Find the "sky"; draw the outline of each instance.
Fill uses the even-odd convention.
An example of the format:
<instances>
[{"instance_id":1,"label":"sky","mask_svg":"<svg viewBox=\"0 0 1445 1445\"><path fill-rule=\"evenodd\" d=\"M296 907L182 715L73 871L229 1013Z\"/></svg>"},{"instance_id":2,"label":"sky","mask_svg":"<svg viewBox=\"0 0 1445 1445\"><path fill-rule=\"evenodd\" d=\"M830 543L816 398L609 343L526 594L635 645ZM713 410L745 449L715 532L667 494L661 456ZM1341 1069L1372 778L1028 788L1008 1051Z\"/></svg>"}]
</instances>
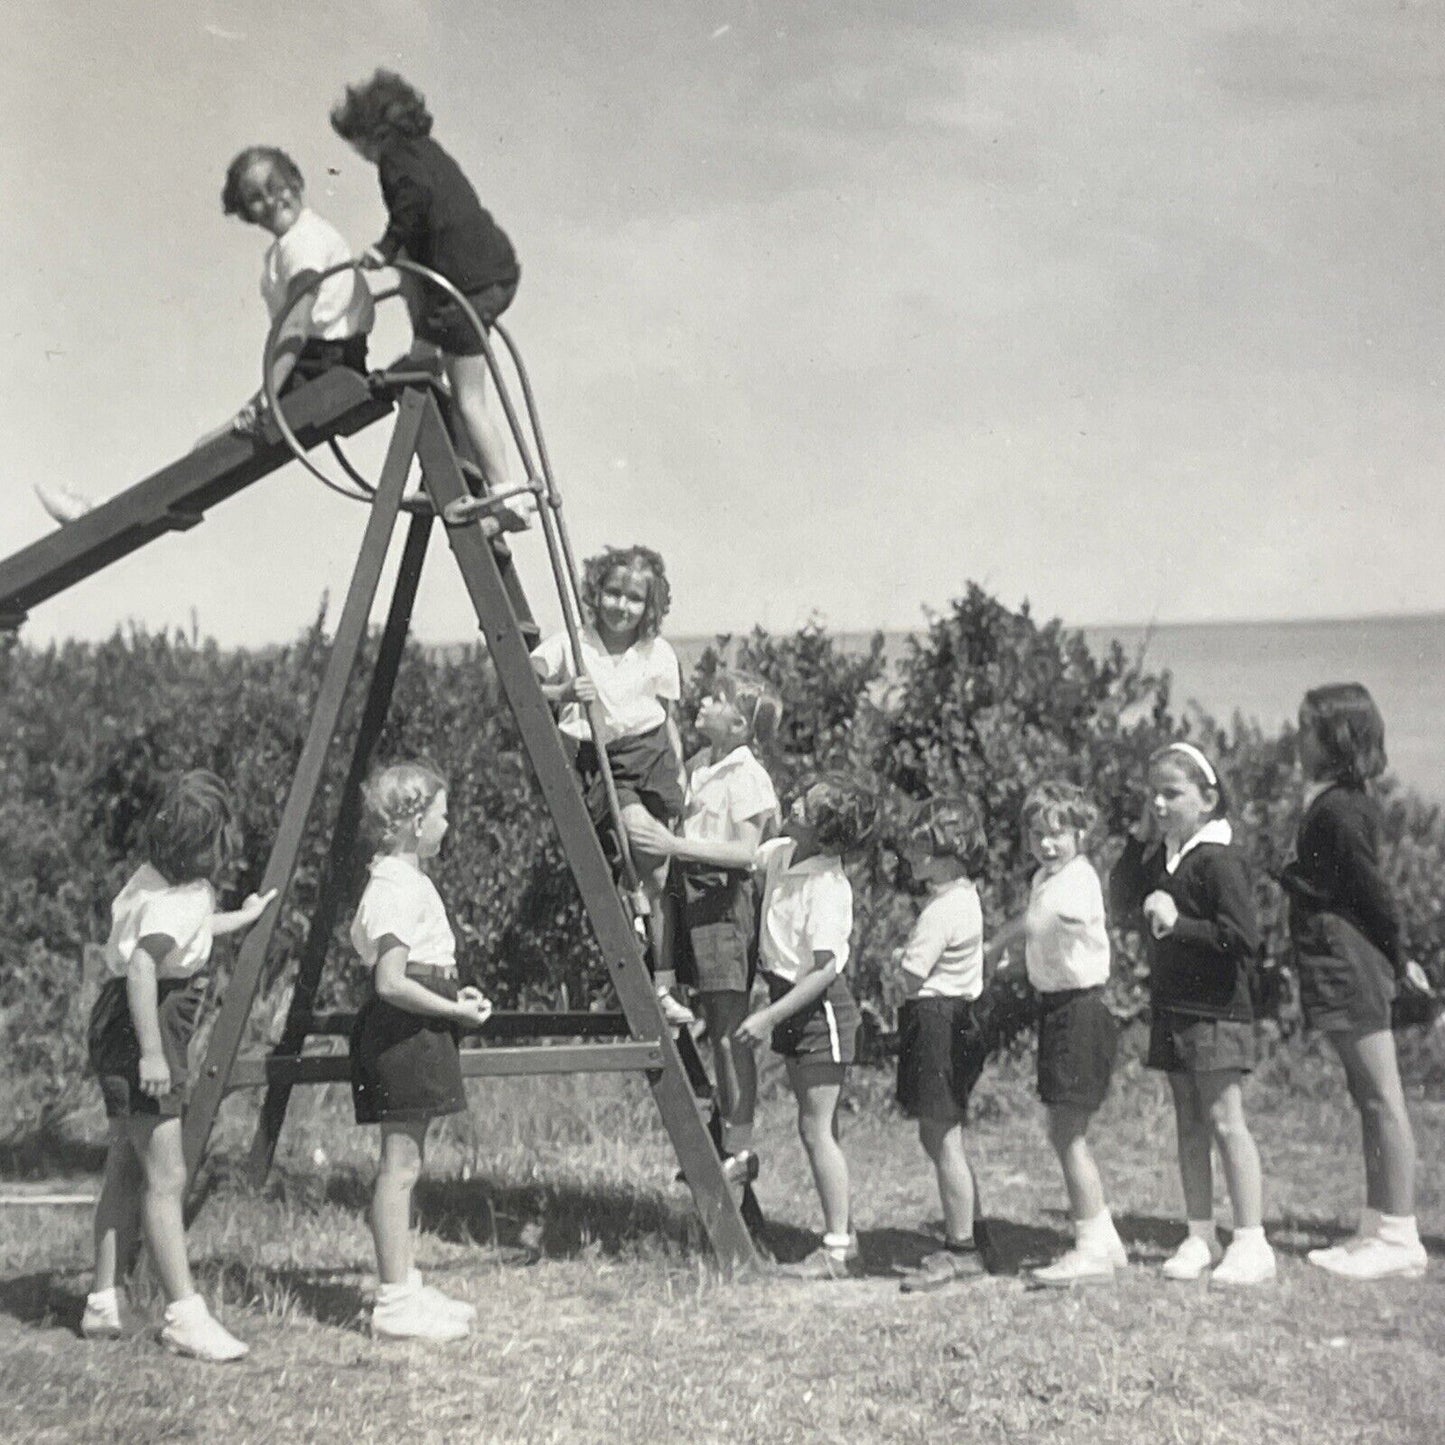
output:
<instances>
[{"instance_id":1,"label":"sky","mask_svg":"<svg viewBox=\"0 0 1445 1445\"><path fill-rule=\"evenodd\" d=\"M168 464L256 388L266 321L257 283L266 234L221 214L218 192L228 159L248 143L282 144L301 163L311 204L361 249L385 226L375 172L330 132L327 113L343 86L387 64L425 92L442 141L517 245L524 279L508 320L528 362L577 551L644 541L667 559L678 636L752 627L911 628L974 582L1071 623L1344 616L1444 610L1441 389L1445 16L1416 0L1089 0L588 0L109 1L103 6L25 6L6 19L13 81L0 94L0 311L0 555L50 528L30 488L42 478L104 497ZM286 641L343 594L366 516L293 465L212 511L201 528L165 538L34 610L25 638L104 637L120 624L199 629L230 645ZM438 547L416 613L417 634L436 642L476 635L459 578ZM539 538L518 545L539 616L551 621ZM406 346L405 319L385 306L372 352L383 360ZM386 426L352 449L365 469L379 468Z\"/></svg>"}]
</instances>

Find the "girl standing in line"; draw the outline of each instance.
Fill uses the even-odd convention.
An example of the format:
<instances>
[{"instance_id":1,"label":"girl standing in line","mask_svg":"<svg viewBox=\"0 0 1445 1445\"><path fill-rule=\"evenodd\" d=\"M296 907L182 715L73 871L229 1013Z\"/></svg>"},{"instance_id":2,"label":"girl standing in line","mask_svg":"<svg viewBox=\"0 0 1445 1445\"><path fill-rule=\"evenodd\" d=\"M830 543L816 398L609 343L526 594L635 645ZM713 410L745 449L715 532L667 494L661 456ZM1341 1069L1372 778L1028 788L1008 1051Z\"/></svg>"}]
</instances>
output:
<instances>
[{"instance_id":1,"label":"girl standing in line","mask_svg":"<svg viewBox=\"0 0 1445 1445\"><path fill-rule=\"evenodd\" d=\"M190 1045L206 995L205 969L215 938L253 925L275 894L251 895L234 912L217 912L215 881L231 865L239 846L231 799L222 781L210 772L198 770L182 774L150 817L145 830L147 861L132 874L112 904L112 926L105 948L106 978L93 1008L88 1029L88 1062L100 1081L110 1128L106 1161L94 1222L95 1284L85 1303L80 1332L89 1339L118 1337L122 1332L117 1282L143 1236L167 1302L160 1340L171 1351L213 1362L239 1360L250 1348L232 1336L211 1314L194 1284L187 1259L183 1207L187 1171L181 1142Z\"/></svg>"},{"instance_id":2,"label":"girl standing in line","mask_svg":"<svg viewBox=\"0 0 1445 1445\"><path fill-rule=\"evenodd\" d=\"M1112 964L1102 886L1083 845L1098 819L1098 810L1080 788L1068 782L1050 780L1037 785L1026 798L1021 812L1028 846L1040 867L1033 877L1026 913L1003 929L997 949L1023 937L1026 974L1038 997L1037 1084L1046 1115L1047 1133L1063 1171L1076 1245L1056 1261L1032 1273L1036 1283L1058 1287L1110 1281L1129 1260L1105 1200L1102 1181L1087 1141L1087 1128L1107 1095L1117 1048L1117 1026L1103 996Z\"/></svg>"},{"instance_id":3,"label":"girl standing in line","mask_svg":"<svg viewBox=\"0 0 1445 1445\"><path fill-rule=\"evenodd\" d=\"M931 798L910 825L899 854L913 879L930 894L897 961L907 995L898 1012L897 1100L904 1114L917 1120L920 1143L935 1171L944 1220L944 1248L927 1255L916 1268L903 1271L903 1293L930 1291L986 1273L976 1238L978 1203L974 1173L966 1152L963 1128L970 1096L987 1058L987 1043L975 1012L984 984L983 916L974 878L986 855L986 844L976 807L965 799Z\"/></svg>"},{"instance_id":4,"label":"girl standing in line","mask_svg":"<svg viewBox=\"0 0 1445 1445\"><path fill-rule=\"evenodd\" d=\"M1213 1268L1212 1283L1225 1286L1253 1286L1274 1278L1277 1264L1262 1227L1262 1182L1259 1154L1243 1113L1242 1078L1256 1063L1250 975L1259 941L1253 889L1233 840L1223 785L1212 762L1193 744L1179 741L1157 751L1149 761L1147 798L1141 818L1110 878L1111 907L1116 920L1140 919L1148 938L1152 1021L1147 1066L1167 1073L1175 1108L1180 1172L1188 1219L1188 1235L1162 1269L1167 1278L1192 1281ZM1211 1141L1220 1149L1234 1216L1234 1235L1227 1251L1221 1251L1214 1222Z\"/></svg>"},{"instance_id":5,"label":"girl standing in line","mask_svg":"<svg viewBox=\"0 0 1445 1445\"><path fill-rule=\"evenodd\" d=\"M437 854L448 826L446 783L440 775L421 763L401 763L384 768L366 783L363 796L368 826L380 842L350 932L352 944L372 976L372 991L356 1018L351 1043L351 1081L357 1123L380 1125L380 1161L369 1218L377 1255L379 1283L370 1325L374 1337L446 1341L464 1337L476 1312L469 1303L449 1298L425 1284L414 1264L411 1225L412 1194L423 1167L426 1135L432 1119L467 1109L457 1043L462 1027L478 1029L492 1013L490 1004L475 987L458 988L454 937L442 900L422 865Z\"/></svg>"},{"instance_id":6,"label":"girl standing in line","mask_svg":"<svg viewBox=\"0 0 1445 1445\"><path fill-rule=\"evenodd\" d=\"M1310 1251L1310 1262L1344 1278L1419 1277L1428 1263L1416 1226L1414 1198L1416 1149L1400 1079L1391 1022L1391 1002L1408 967L1403 960L1399 909L1379 866L1380 810L1366 787L1386 766L1383 720L1368 690L1356 683L1319 687L1307 693L1299 713L1300 758L1306 781L1304 813L1299 826L1295 858L1281 878L1290 900L1290 925L1299 972L1301 999L1307 1024L1325 1033L1341 1060L1352 1100L1360 1114L1366 1181L1365 1205L1356 1234L1340 1246Z\"/></svg>"}]
</instances>

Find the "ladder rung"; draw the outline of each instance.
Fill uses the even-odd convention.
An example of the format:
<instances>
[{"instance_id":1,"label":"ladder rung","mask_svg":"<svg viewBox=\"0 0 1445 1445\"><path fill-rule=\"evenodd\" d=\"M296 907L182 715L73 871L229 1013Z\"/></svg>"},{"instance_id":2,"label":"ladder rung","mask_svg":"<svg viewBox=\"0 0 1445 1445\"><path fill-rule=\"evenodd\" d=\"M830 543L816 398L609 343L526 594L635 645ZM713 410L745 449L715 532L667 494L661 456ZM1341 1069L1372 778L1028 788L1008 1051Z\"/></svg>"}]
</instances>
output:
<instances>
[{"instance_id":1,"label":"ladder rung","mask_svg":"<svg viewBox=\"0 0 1445 1445\"><path fill-rule=\"evenodd\" d=\"M640 1072L663 1068L662 1050L654 1043L632 1041L627 1043L475 1049L461 1050L462 1075L471 1078L595 1072ZM351 1064L346 1053L319 1055L253 1055L236 1059L227 1085L231 1089L262 1087L272 1084L307 1084L349 1081Z\"/></svg>"}]
</instances>

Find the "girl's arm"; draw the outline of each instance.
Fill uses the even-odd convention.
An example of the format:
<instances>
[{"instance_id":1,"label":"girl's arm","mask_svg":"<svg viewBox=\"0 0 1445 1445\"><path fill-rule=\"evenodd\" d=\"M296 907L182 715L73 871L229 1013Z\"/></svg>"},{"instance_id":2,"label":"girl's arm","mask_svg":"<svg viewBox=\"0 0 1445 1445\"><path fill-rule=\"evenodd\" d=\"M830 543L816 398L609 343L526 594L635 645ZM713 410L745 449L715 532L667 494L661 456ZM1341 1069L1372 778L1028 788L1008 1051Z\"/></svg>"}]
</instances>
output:
<instances>
[{"instance_id":1,"label":"girl's arm","mask_svg":"<svg viewBox=\"0 0 1445 1445\"><path fill-rule=\"evenodd\" d=\"M1368 818L1329 807L1319 818L1323 844L1328 850L1328 870L1335 899L1356 917L1369 938L1381 949L1398 971L1402 962L1402 925L1396 900L1380 869L1375 831Z\"/></svg>"},{"instance_id":2,"label":"girl's arm","mask_svg":"<svg viewBox=\"0 0 1445 1445\"><path fill-rule=\"evenodd\" d=\"M1138 927L1137 918L1144 900L1154 889L1158 873L1156 851L1159 845L1131 835L1109 875L1108 886L1108 913L1122 927Z\"/></svg>"},{"instance_id":3,"label":"girl's arm","mask_svg":"<svg viewBox=\"0 0 1445 1445\"><path fill-rule=\"evenodd\" d=\"M427 190L407 168L405 156L388 150L378 159L378 173L384 201L388 212L388 225L382 237L373 248L388 265L404 247L412 254L416 254L418 241L424 237L429 206Z\"/></svg>"},{"instance_id":4,"label":"girl's arm","mask_svg":"<svg viewBox=\"0 0 1445 1445\"><path fill-rule=\"evenodd\" d=\"M906 944L897 955L905 997L911 998L917 994L936 966L948 943L948 929L932 908L926 906L917 921Z\"/></svg>"},{"instance_id":5,"label":"girl's arm","mask_svg":"<svg viewBox=\"0 0 1445 1445\"><path fill-rule=\"evenodd\" d=\"M1242 863L1232 849L1217 849L1204 865L1204 906L1207 916L1197 917L1177 912L1177 900L1162 892L1151 896L1165 898L1175 905L1175 917L1165 925L1157 916L1153 921L1154 933L1160 937L1171 936L1183 942L1206 946L1231 959L1255 956L1259 946L1259 931L1253 890Z\"/></svg>"},{"instance_id":6,"label":"girl's arm","mask_svg":"<svg viewBox=\"0 0 1445 1445\"><path fill-rule=\"evenodd\" d=\"M175 948L175 941L166 935L149 935L137 942L127 967L126 978L127 1003L140 1048L139 1084L141 1092L153 1098L168 1093L172 1083L170 1070L164 1055L158 1017L157 965Z\"/></svg>"},{"instance_id":7,"label":"girl's arm","mask_svg":"<svg viewBox=\"0 0 1445 1445\"><path fill-rule=\"evenodd\" d=\"M381 1000L403 1011L425 1017L441 1018L456 1022L483 1023L485 1016L473 1000L460 998L454 1002L435 993L416 980L408 978L405 971L409 956L408 947L393 937L383 940L378 956L374 979L376 994Z\"/></svg>"},{"instance_id":8,"label":"girl's arm","mask_svg":"<svg viewBox=\"0 0 1445 1445\"><path fill-rule=\"evenodd\" d=\"M665 725L669 741L678 762L678 778L679 786L684 796L686 796L688 780L680 731L677 721L677 702L669 698L659 698L665 710Z\"/></svg>"},{"instance_id":9,"label":"girl's arm","mask_svg":"<svg viewBox=\"0 0 1445 1445\"><path fill-rule=\"evenodd\" d=\"M211 929L213 936L224 936L247 928L255 922L276 896L277 891L274 887L262 895L252 893L246 898L238 909L227 912L216 912L212 914Z\"/></svg>"},{"instance_id":10,"label":"girl's arm","mask_svg":"<svg viewBox=\"0 0 1445 1445\"><path fill-rule=\"evenodd\" d=\"M629 840L658 856L669 856L682 863L717 867L739 871L750 871L756 866L758 849L763 839L764 821L762 817L746 820L736 826L742 837L735 841L721 842L689 839L672 833L649 815L629 827Z\"/></svg>"},{"instance_id":11,"label":"girl's arm","mask_svg":"<svg viewBox=\"0 0 1445 1445\"><path fill-rule=\"evenodd\" d=\"M735 1031L735 1037L744 1041L764 1042L775 1027L808 1007L824 995L839 971L834 955L828 950L813 953L814 967L794 983L790 989L776 1001L746 1017Z\"/></svg>"}]
</instances>

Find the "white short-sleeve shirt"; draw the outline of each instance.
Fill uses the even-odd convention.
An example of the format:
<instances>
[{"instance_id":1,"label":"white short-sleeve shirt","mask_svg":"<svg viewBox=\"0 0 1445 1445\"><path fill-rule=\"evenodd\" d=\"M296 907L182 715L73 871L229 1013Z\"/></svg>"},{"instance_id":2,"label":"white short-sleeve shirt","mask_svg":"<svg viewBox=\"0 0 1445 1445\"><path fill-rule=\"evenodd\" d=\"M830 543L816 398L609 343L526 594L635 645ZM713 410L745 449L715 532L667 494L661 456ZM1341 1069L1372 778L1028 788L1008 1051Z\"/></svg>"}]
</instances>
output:
<instances>
[{"instance_id":1,"label":"white short-sleeve shirt","mask_svg":"<svg viewBox=\"0 0 1445 1445\"><path fill-rule=\"evenodd\" d=\"M292 282L306 271L322 272L352 259L352 252L338 231L309 208L303 208L291 228L266 250L260 289L272 320L283 310ZM359 272L350 270L326 279L313 294L310 326L303 325L304 306L298 303L283 330L288 335L302 334L328 340L342 340L371 331L375 317L374 299Z\"/></svg>"},{"instance_id":2,"label":"white short-sleeve shirt","mask_svg":"<svg viewBox=\"0 0 1445 1445\"><path fill-rule=\"evenodd\" d=\"M763 877L761 964L763 970L792 984L815 969L814 952L830 952L840 975L849 961L852 926L852 889L837 855L816 854L795 865L791 862L797 841L784 836L761 846L757 866Z\"/></svg>"},{"instance_id":3,"label":"white short-sleeve shirt","mask_svg":"<svg viewBox=\"0 0 1445 1445\"><path fill-rule=\"evenodd\" d=\"M137 946L145 938L164 937L172 941L163 958L156 961L156 979L184 979L195 975L208 962L213 946L212 920L216 901L211 883L201 879L173 886L148 862L135 871L112 903L112 926L103 952L108 973L125 977Z\"/></svg>"},{"instance_id":4,"label":"white short-sleeve shirt","mask_svg":"<svg viewBox=\"0 0 1445 1445\"><path fill-rule=\"evenodd\" d=\"M666 720L664 701L678 701L681 696L681 675L676 653L661 636L638 641L619 654L610 653L592 627L582 629L580 639L583 668L597 685L603 744L652 731ZM576 675L567 634L561 632L543 641L531 655L544 682L552 684L570 681ZM563 733L582 742L592 740L583 706L575 701L563 705L558 726Z\"/></svg>"},{"instance_id":5,"label":"white short-sleeve shirt","mask_svg":"<svg viewBox=\"0 0 1445 1445\"><path fill-rule=\"evenodd\" d=\"M350 938L364 966L374 969L379 959L381 941L389 935L408 947L408 962L444 967L455 967L455 939L441 898L432 880L409 859L385 854L377 856L369 866L369 877L350 930Z\"/></svg>"},{"instance_id":6,"label":"white short-sleeve shirt","mask_svg":"<svg viewBox=\"0 0 1445 1445\"><path fill-rule=\"evenodd\" d=\"M709 764L702 753L690 763L686 807L682 823L682 835L693 840L713 842L738 842L741 825L762 819L765 832L769 823L776 823L779 816L779 803L771 778L746 744L737 747L720 760Z\"/></svg>"},{"instance_id":7,"label":"white short-sleeve shirt","mask_svg":"<svg viewBox=\"0 0 1445 1445\"><path fill-rule=\"evenodd\" d=\"M1099 986L1109 981L1110 953L1102 888L1097 874L1087 856L1077 855L1055 871L1042 869L1034 875L1025 920L1025 956L1028 978L1037 991L1048 992Z\"/></svg>"},{"instance_id":8,"label":"white short-sleeve shirt","mask_svg":"<svg viewBox=\"0 0 1445 1445\"><path fill-rule=\"evenodd\" d=\"M923 981L917 996L977 999L983 991L983 918L977 888L970 880L961 879L941 889L924 907L902 953L901 968Z\"/></svg>"}]
</instances>

